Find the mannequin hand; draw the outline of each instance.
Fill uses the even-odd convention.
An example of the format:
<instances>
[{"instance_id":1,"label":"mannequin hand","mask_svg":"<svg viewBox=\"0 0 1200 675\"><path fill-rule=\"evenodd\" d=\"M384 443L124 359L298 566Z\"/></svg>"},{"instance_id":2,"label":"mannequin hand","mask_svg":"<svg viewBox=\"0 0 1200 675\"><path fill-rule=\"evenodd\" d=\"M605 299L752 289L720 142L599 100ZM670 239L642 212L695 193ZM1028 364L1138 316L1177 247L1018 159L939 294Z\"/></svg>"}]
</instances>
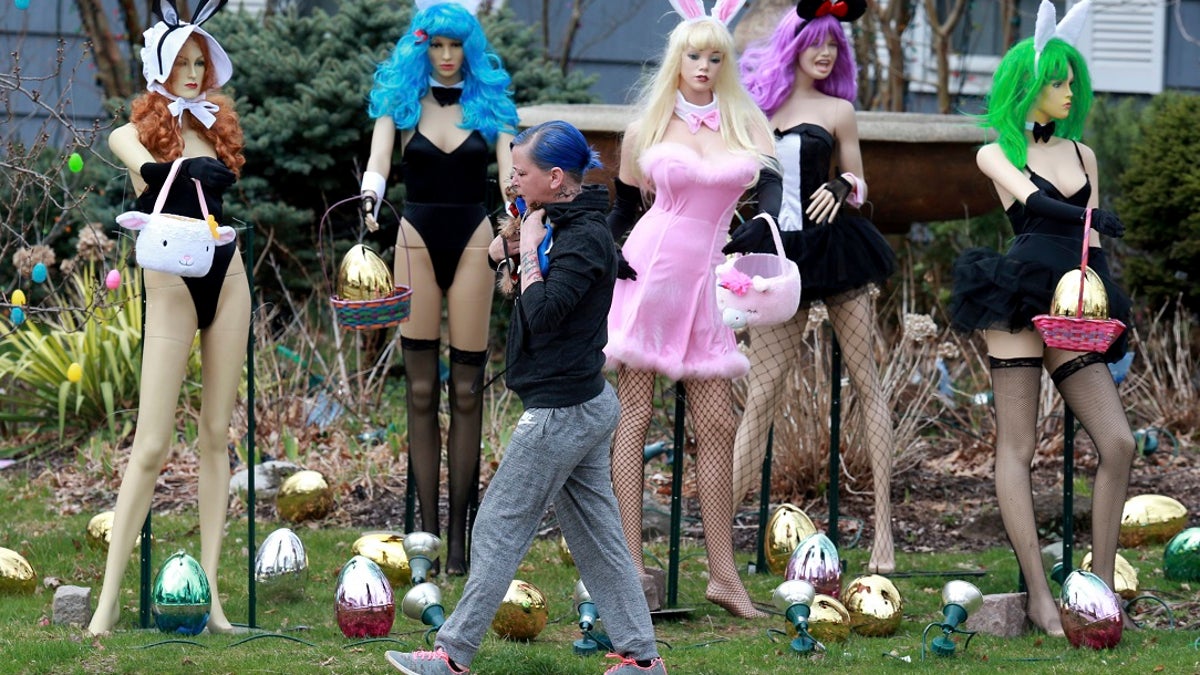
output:
<instances>
[{"instance_id":1,"label":"mannequin hand","mask_svg":"<svg viewBox=\"0 0 1200 675\"><path fill-rule=\"evenodd\" d=\"M1119 218L1114 212L1104 209L1095 209L1092 214L1091 223L1091 227L1101 234L1116 238L1123 237L1125 230L1125 226Z\"/></svg>"},{"instance_id":2,"label":"mannequin hand","mask_svg":"<svg viewBox=\"0 0 1200 675\"><path fill-rule=\"evenodd\" d=\"M628 262L623 255L621 248L617 247L617 260L618 264L617 275L617 279L633 281L637 279L637 273Z\"/></svg>"},{"instance_id":3,"label":"mannequin hand","mask_svg":"<svg viewBox=\"0 0 1200 675\"><path fill-rule=\"evenodd\" d=\"M722 248L723 254L740 253L774 252L772 239L767 221L762 216L756 216L735 229L731 241Z\"/></svg>"},{"instance_id":4,"label":"mannequin hand","mask_svg":"<svg viewBox=\"0 0 1200 675\"><path fill-rule=\"evenodd\" d=\"M180 169L184 176L196 179L205 187L219 189L227 188L236 182L236 175L230 170L218 159L211 157L195 157L186 159L180 164Z\"/></svg>"},{"instance_id":5,"label":"mannequin hand","mask_svg":"<svg viewBox=\"0 0 1200 675\"><path fill-rule=\"evenodd\" d=\"M838 176L819 187L811 196L809 206L805 213L811 221L818 225L830 222L835 218L841 206L845 201L853 188L844 177Z\"/></svg>"},{"instance_id":6,"label":"mannequin hand","mask_svg":"<svg viewBox=\"0 0 1200 675\"><path fill-rule=\"evenodd\" d=\"M376 203L376 197L373 192L368 191L361 194L361 210L364 222L369 232L376 232L379 226L374 214Z\"/></svg>"}]
</instances>

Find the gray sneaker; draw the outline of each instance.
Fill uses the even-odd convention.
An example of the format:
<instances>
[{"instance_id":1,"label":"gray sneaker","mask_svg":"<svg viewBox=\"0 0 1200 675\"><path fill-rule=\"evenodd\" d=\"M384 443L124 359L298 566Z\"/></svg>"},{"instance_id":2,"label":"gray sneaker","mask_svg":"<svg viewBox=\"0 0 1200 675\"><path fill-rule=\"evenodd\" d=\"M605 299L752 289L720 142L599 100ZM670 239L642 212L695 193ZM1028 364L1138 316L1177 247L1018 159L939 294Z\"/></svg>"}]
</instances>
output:
<instances>
[{"instance_id":1,"label":"gray sneaker","mask_svg":"<svg viewBox=\"0 0 1200 675\"><path fill-rule=\"evenodd\" d=\"M443 649L439 648L434 651L423 651L409 652L387 651L385 656L390 664L406 675L459 675L469 673L468 669L456 669L451 666L449 657Z\"/></svg>"},{"instance_id":2,"label":"gray sneaker","mask_svg":"<svg viewBox=\"0 0 1200 675\"><path fill-rule=\"evenodd\" d=\"M650 661L648 666L640 666L635 659L615 654L607 654L611 658L620 658L621 662L605 671L605 675L666 675L667 672L663 661L661 657L656 657Z\"/></svg>"}]
</instances>

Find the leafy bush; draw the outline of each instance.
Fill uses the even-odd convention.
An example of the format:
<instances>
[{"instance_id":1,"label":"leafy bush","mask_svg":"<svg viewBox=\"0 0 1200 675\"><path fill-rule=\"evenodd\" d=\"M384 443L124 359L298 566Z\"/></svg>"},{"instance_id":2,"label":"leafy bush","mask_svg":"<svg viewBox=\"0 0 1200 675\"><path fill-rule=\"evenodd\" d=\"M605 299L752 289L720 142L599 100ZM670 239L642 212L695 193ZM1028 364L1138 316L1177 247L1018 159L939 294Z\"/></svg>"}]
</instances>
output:
<instances>
[{"instance_id":1,"label":"leafy bush","mask_svg":"<svg viewBox=\"0 0 1200 675\"><path fill-rule=\"evenodd\" d=\"M1179 297L1192 313L1200 311L1200 287L1196 277L1200 264L1200 164L1195 160L1200 154L1200 96L1169 92L1154 97L1141 126L1141 142L1133 146L1128 168L1121 178L1122 196L1117 203L1117 209L1127 226L1126 244L1141 250L1126 259L1126 272L1133 290L1147 299L1150 306L1158 306Z\"/></svg>"}]
</instances>

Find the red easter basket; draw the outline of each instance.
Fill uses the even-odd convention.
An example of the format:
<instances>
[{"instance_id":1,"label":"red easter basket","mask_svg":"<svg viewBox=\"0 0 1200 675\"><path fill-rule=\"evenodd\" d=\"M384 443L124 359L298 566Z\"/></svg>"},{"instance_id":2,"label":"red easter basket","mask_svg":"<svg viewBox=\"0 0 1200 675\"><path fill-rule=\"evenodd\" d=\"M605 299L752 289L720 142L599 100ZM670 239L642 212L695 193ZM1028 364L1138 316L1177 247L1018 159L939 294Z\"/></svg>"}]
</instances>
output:
<instances>
[{"instance_id":1,"label":"red easter basket","mask_svg":"<svg viewBox=\"0 0 1200 675\"><path fill-rule=\"evenodd\" d=\"M360 331L380 329L396 326L406 321L410 316L412 290L411 285L395 284L393 294L386 297L363 300L346 300L332 293L330 299L338 326L345 331ZM360 203L361 197L355 196L338 201L330 206L322 217L318 237L330 213L335 208L347 203ZM389 202L388 204L399 222L399 217ZM411 263L407 267L411 279ZM321 267L324 274L325 267L322 261ZM400 231L403 238L403 226ZM319 247L318 254L323 253Z\"/></svg>"},{"instance_id":2,"label":"red easter basket","mask_svg":"<svg viewBox=\"0 0 1200 675\"><path fill-rule=\"evenodd\" d=\"M1082 316L1089 247L1089 234L1091 226L1092 209L1087 209L1083 231L1082 258L1078 303L1075 317L1045 314L1035 316L1032 321L1048 347L1069 351L1082 352L1106 352L1125 329L1125 324L1117 319L1098 319L1086 318Z\"/></svg>"}]
</instances>

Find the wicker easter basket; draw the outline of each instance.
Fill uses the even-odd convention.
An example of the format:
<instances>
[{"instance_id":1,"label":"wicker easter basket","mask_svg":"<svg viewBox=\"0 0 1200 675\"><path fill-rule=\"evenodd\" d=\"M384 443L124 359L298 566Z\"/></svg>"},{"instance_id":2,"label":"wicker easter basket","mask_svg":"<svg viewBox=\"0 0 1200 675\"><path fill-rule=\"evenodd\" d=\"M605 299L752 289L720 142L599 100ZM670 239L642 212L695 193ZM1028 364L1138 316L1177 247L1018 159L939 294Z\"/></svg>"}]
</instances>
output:
<instances>
[{"instance_id":1,"label":"wicker easter basket","mask_svg":"<svg viewBox=\"0 0 1200 675\"><path fill-rule=\"evenodd\" d=\"M1086 275L1088 271L1089 235L1091 228L1092 208L1086 212L1083 234L1078 302L1075 316L1068 316L1045 314L1035 316L1032 321L1048 347L1069 351L1082 352L1106 352L1125 329L1125 324L1116 318L1100 319L1083 317L1084 293Z\"/></svg>"},{"instance_id":2,"label":"wicker easter basket","mask_svg":"<svg viewBox=\"0 0 1200 675\"><path fill-rule=\"evenodd\" d=\"M384 297L358 300L340 298L335 290L331 295L330 300L338 326L345 331L361 331L387 328L396 326L408 320L411 309L411 264L407 266L410 284L394 284L394 292ZM358 204L362 198L355 196L338 201L330 206L322 217L318 235L320 237L330 213L335 208L351 202ZM386 202L391 211L399 223L399 217L390 203ZM321 266L324 274L325 268L323 261ZM404 237L403 227L400 231Z\"/></svg>"}]
</instances>

